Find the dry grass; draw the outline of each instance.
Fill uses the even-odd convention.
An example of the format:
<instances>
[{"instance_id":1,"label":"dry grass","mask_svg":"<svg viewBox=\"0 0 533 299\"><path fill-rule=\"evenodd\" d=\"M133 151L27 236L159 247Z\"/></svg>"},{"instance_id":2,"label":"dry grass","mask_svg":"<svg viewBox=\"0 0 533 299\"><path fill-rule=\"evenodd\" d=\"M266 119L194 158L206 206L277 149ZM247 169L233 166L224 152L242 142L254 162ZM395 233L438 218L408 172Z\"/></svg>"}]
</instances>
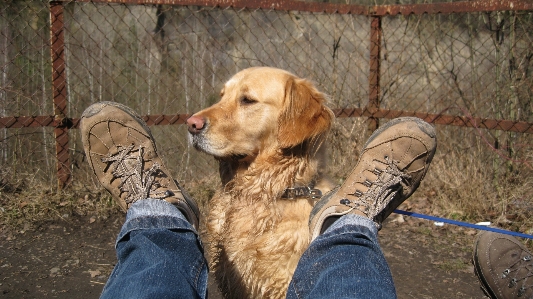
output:
<instances>
[{"instance_id":1,"label":"dry grass","mask_svg":"<svg viewBox=\"0 0 533 299\"><path fill-rule=\"evenodd\" d=\"M106 218L113 214L119 213L120 209L115 203L110 195L104 190L91 190L77 184L67 189L58 191L46 185L33 182L31 184L23 180L18 180L15 184L3 182L0 192L0 226L6 226L18 229L25 228L35 223L48 220L67 220L72 216L76 215L85 216L93 216L95 220L99 218Z\"/></svg>"},{"instance_id":2,"label":"dry grass","mask_svg":"<svg viewBox=\"0 0 533 299\"><path fill-rule=\"evenodd\" d=\"M449 129L441 127L439 133L439 144L437 152L429 171L418 193L428 197L432 204L432 215L471 222L489 221L496 226L533 235L533 220L531 216L533 209L533 185L531 179L532 171L527 164L520 161L511 162L505 157L497 154L492 147L480 138L474 142L467 143L461 137L451 138L445 135Z\"/></svg>"},{"instance_id":3,"label":"dry grass","mask_svg":"<svg viewBox=\"0 0 533 299\"><path fill-rule=\"evenodd\" d=\"M105 189L92 183L84 184L76 181L65 190L58 190L55 186L51 187L50 184L37 181L26 176L18 177L3 175L0 179L0 228L4 226L19 230L26 229L39 222L53 220L67 220L73 216L89 216L97 221L123 212L113 198ZM193 183L185 186L189 193L196 199L202 214L204 214L209 200L213 195L218 178L209 177L199 182Z\"/></svg>"}]
</instances>

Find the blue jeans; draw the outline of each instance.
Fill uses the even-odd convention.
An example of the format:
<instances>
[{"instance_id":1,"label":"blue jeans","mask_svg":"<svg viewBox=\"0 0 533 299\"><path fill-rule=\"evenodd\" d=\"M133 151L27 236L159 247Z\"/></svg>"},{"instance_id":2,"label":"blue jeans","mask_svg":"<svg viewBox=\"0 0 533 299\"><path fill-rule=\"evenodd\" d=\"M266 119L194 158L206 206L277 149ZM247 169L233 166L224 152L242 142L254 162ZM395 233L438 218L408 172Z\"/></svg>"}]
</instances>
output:
<instances>
[{"instance_id":1,"label":"blue jeans","mask_svg":"<svg viewBox=\"0 0 533 299\"><path fill-rule=\"evenodd\" d=\"M118 236L116 246L118 261L103 290L100 298L206 298L208 269L201 242L195 230L185 219L180 211L166 201L148 199L136 202L129 208L125 222ZM300 260L287 293L287 298L396 298L392 276L377 240L377 229L372 221L364 217L353 215L345 215L338 220L323 234L313 241Z\"/></svg>"}]
</instances>

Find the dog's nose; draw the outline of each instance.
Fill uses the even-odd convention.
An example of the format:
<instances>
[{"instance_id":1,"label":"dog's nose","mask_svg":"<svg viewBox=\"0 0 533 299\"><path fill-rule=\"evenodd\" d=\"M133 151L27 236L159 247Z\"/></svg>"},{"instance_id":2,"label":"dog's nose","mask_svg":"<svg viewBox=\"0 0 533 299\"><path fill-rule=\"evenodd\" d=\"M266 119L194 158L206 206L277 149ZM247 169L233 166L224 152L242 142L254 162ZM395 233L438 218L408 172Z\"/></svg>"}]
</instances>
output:
<instances>
[{"instance_id":1,"label":"dog's nose","mask_svg":"<svg viewBox=\"0 0 533 299\"><path fill-rule=\"evenodd\" d=\"M205 126L205 119L201 117L193 115L187 119L188 131L192 134L196 134L200 133Z\"/></svg>"}]
</instances>

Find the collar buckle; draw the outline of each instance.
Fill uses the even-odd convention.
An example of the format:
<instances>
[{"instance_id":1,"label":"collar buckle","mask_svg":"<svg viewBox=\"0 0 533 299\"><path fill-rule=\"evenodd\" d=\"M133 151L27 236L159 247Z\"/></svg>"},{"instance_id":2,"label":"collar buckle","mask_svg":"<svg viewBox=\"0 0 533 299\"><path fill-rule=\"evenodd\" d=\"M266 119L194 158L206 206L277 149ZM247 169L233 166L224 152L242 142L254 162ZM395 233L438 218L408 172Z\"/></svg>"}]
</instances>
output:
<instances>
[{"instance_id":1,"label":"collar buckle","mask_svg":"<svg viewBox=\"0 0 533 299\"><path fill-rule=\"evenodd\" d=\"M317 189L313 189L307 186L305 187L298 187L288 188L286 189L281 197L282 199L293 200L300 198L317 199L321 198L322 194L321 190Z\"/></svg>"}]
</instances>

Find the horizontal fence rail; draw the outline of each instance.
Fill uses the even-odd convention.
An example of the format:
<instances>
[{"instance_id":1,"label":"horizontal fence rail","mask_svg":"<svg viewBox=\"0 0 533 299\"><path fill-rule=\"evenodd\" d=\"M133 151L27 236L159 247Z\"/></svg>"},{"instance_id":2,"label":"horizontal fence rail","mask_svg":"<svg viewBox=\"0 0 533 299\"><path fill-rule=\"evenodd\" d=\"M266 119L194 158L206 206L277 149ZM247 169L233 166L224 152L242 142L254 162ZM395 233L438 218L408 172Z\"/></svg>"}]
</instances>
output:
<instances>
[{"instance_id":1,"label":"horizontal fence rail","mask_svg":"<svg viewBox=\"0 0 533 299\"><path fill-rule=\"evenodd\" d=\"M360 108L344 108L342 109L332 109L337 118L364 117L372 117L380 119L392 119L400 117L415 117L420 118L430 123L436 124L499 130L513 132L533 134L533 125L527 122L487 119L469 116L456 116L441 114L430 114L421 112L399 111L395 110L379 109L372 111ZM52 116L47 116L23 117L0 117L0 128L7 128L42 127L67 128L69 129L78 128L79 118L65 119L57 119ZM174 115L148 115L142 116L143 120L150 126L155 125L166 125L185 124L190 114L176 114Z\"/></svg>"},{"instance_id":2,"label":"horizontal fence rail","mask_svg":"<svg viewBox=\"0 0 533 299\"><path fill-rule=\"evenodd\" d=\"M482 0L463 2L440 3L426 4L400 5L384 5L368 6L348 4L321 3L286 0L277 1L263 0L225 0L223 1L217 0L122 0L76 0L76 2L111 3L142 5L158 4L165 5L189 5L205 7L232 8L263 9L268 9L286 11L294 11L317 12L345 14L370 15L380 16L402 14L402 15L417 14L462 13L467 12L515 11L525 11L533 9L533 3L527 0ZM70 2L73 0L65 0L62 2Z\"/></svg>"},{"instance_id":3,"label":"horizontal fence rail","mask_svg":"<svg viewBox=\"0 0 533 299\"><path fill-rule=\"evenodd\" d=\"M84 97L83 93L67 82L85 82L88 75L92 99L106 100L93 95L107 83L104 76L117 81L111 90L127 90L133 82L118 82L131 75L129 68L109 75L101 65L99 74L90 73L99 59L103 57L110 41L107 35L112 26L131 26L125 34L141 36L138 26L131 23L119 24L102 13L97 19L108 24L104 30L97 21L91 21L90 14L98 14L98 8L110 13L119 5L126 5L127 15L135 16L155 25L155 29L145 29L148 33L133 46L120 36L114 42L127 51L148 51L147 57L157 59L142 62L148 71L155 72L165 67L172 71L173 65L166 65L156 48L171 56L170 52L178 48L188 51L203 47L220 51L219 57L203 53L199 63L212 65L212 82L208 82L209 72L203 75L202 82L196 82L186 70L195 67L195 62L186 62L183 54L174 61L184 74L183 82L204 91L204 83L214 90L216 69L228 74L235 73L217 59L235 60L235 71L247 65L239 65L243 59L264 64L277 59L270 57L263 62L258 58L245 58L262 50L253 44L261 44L264 36L277 43L305 40L309 49L300 48L301 53L292 52L290 45L286 51L298 60L310 53L320 52L322 48L329 49L333 65L323 65L320 59L308 58L315 67L325 73L322 78L317 75L313 80L328 86L327 90L337 104L333 110L338 118L366 117L370 132L378 127L379 119L390 119L403 116L415 116L435 124L532 134L533 120L529 116L531 103L521 103L521 99L532 95L530 62L533 56L530 43L518 34L527 34L533 3L526 0L504 1L479 1L402 5L356 5L291 1L191 0L78 0L74 1L52 1L36 14L48 9L50 35L47 46L51 59L50 69L43 61L43 73L48 72L41 96L53 102L53 115L0 115L0 129L14 129L48 127L53 129L58 185L62 188L72 181L71 149L70 130L78 127L80 113L71 109L69 99ZM144 120L150 125L164 125L183 124L192 111L184 110L174 114L145 113ZM327 74L330 66L335 73L340 69L358 69L349 79L363 87L358 91L341 90L345 85L342 76ZM443 14L451 15L452 19L444 21L448 27L457 14L465 28L459 32L431 28L433 23L439 21ZM508 108L511 113L503 113L499 107L486 108L491 116L478 115L479 107L494 100L498 104L507 100L521 107ZM448 43L444 46L409 44L409 39L422 41L440 33ZM256 33L249 22L260 24L274 24L288 33L274 35L269 31ZM412 88L400 87L408 74L401 73L408 68L424 69L419 78L413 79ZM486 79L483 74L460 74L459 70L467 64L475 65L495 75ZM87 50L83 44L103 44L100 53L86 54L86 61L77 58L76 54ZM240 52L225 45L237 38L251 42L247 49ZM404 54L412 48L420 50L423 61L413 61ZM359 43L367 52L342 52L340 59L337 48L356 48ZM159 84L148 77L143 82L151 95ZM366 37L360 41L342 34L348 28ZM153 6L154 15L147 16L134 6ZM443 103L452 96L464 101L459 105ZM398 98L412 98L411 105L399 106ZM73 15L87 14L86 24L77 22ZM487 93L485 85L496 84L495 92ZM11 92L7 83L3 85L3 97ZM178 21L179 30L164 26ZM359 104L351 104L349 97L354 94ZM190 94L186 89L184 99L188 106ZM312 43L323 38L324 46L318 46ZM361 26L352 16L363 16ZM346 59L353 59L354 66L343 64ZM183 11L172 11L173 7L188 7ZM479 55L487 55L480 63L476 60ZM478 39L479 47L467 38ZM135 65L136 61L125 61L120 63ZM341 15L337 24L332 15ZM401 40L405 42L401 49L396 49ZM441 89L452 90L447 93L438 94ZM279 51L274 44L269 51ZM208 34L222 38L219 42ZM28 27L45 26L30 23ZM428 108L419 110L414 104ZM170 14L175 20L165 20ZM443 57L446 51L451 53L449 57ZM213 99L200 105L212 104ZM15 61L23 59L15 54ZM342 14L351 16L343 20ZM429 94L424 101L424 91ZM87 106L82 101L77 106Z\"/></svg>"}]
</instances>

